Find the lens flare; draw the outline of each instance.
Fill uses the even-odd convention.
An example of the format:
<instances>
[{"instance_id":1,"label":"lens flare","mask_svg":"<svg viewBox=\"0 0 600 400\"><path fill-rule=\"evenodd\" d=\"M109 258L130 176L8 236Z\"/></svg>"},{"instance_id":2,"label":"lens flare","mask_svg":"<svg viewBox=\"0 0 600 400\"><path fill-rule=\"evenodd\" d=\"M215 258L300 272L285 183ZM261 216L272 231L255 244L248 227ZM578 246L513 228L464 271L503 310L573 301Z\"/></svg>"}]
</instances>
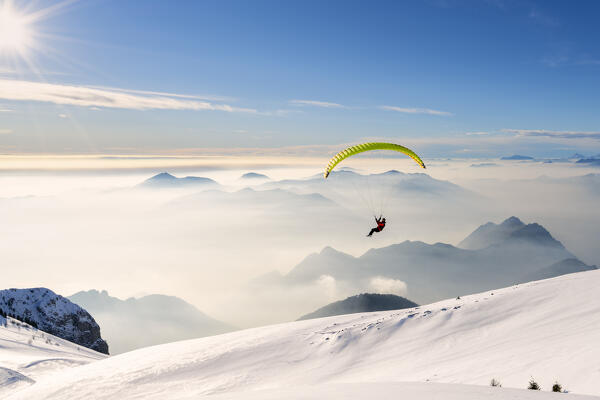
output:
<instances>
[{"instance_id":1,"label":"lens flare","mask_svg":"<svg viewBox=\"0 0 600 400\"><path fill-rule=\"evenodd\" d=\"M28 21L25 16L21 15L12 7L11 2L6 2L0 5L0 51L9 51L23 53L31 44L31 33Z\"/></svg>"}]
</instances>

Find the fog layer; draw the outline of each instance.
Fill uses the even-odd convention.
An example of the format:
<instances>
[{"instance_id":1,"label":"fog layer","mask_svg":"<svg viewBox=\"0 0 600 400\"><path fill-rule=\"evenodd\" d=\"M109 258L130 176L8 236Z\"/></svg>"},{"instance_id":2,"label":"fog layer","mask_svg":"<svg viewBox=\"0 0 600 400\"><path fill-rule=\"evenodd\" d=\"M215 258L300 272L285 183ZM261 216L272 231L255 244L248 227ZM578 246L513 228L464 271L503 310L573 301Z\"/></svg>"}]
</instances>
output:
<instances>
[{"instance_id":1,"label":"fog layer","mask_svg":"<svg viewBox=\"0 0 600 400\"><path fill-rule=\"evenodd\" d=\"M520 162L495 160L430 160L427 171L420 170L401 159L370 159L358 157L355 163L349 163L325 182L319 160L279 162L257 168L252 162L223 165L217 161L197 167L174 166L169 172L176 177L195 176L214 179L216 186L188 185L169 187L139 186L144 180L166 170L153 163L149 169L111 170L90 172L77 167L64 172L46 173L5 170L0 178L0 229L4 287L47 287L65 296L87 289L107 290L121 299L155 293L179 296L210 316L239 328L295 319L326 304L362 292L411 293L402 280L373 275L359 286L343 284L326 275L292 288L268 283L287 273L308 256L328 246L357 257L370 249L400 243L406 240L458 244L478 226L488 221L499 222L514 214L526 222L537 222L549 230L567 249L587 264L600 264L597 240L600 235L600 177L590 169L567 163ZM383 212L389 222L384 231L366 239L365 235L374 224L373 213ZM241 178L249 171L266 175L260 179ZM392 169L405 172L382 174ZM368 178L359 174L377 174Z\"/></svg>"}]
</instances>

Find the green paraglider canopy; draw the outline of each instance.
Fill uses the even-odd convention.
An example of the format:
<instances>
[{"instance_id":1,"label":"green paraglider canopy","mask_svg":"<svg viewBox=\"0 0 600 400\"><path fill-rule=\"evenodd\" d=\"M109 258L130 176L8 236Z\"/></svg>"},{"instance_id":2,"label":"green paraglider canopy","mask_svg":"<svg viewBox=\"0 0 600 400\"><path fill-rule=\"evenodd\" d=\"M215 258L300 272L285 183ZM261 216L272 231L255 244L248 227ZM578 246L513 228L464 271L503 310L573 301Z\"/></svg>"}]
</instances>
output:
<instances>
[{"instance_id":1,"label":"green paraglider canopy","mask_svg":"<svg viewBox=\"0 0 600 400\"><path fill-rule=\"evenodd\" d=\"M337 164L349 157L363 152L375 150L389 150L402 153L410 157L423 168L426 168L424 163L416 153L409 149L403 146L391 143L379 142L371 142L352 146L338 153L330 160L324 173L324 178L326 179Z\"/></svg>"}]
</instances>

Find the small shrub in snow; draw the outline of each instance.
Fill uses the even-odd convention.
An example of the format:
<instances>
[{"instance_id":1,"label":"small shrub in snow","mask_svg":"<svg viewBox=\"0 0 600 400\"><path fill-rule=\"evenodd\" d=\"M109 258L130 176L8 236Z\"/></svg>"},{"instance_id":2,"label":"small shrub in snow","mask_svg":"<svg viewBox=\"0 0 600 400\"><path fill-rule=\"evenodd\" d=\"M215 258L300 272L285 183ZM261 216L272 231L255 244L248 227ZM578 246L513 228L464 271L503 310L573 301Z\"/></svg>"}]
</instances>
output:
<instances>
[{"instance_id":1,"label":"small shrub in snow","mask_svg":"<svg viewBox=\"0 0 600 400\"><path fill-rule=\"evenodd\" d=\"M495 387L500 387L502 386L500 382L494 378L490 382L490 386Z\"/></svg>"},{"instance_id":2,"label":"small shrub in snow","mask_svg":"<svg viewBox=\"0 0 600 400\"><path fill-rule=\"evenodd\" d=\"M552 391L555 392L562 392L563 390L562 391L562 386L557 382L556 381L552 387Z\"/></svg>"},{"instance_id":3,"label":"small shrub in snow","mask_svg":"<svg viewBox=\"0 0 600 400\"><path fill-rule=\"evenodd\" d=\"M528 390L541 390L541 388L537 382L532 377L529 382Z\"/></svg>"}]
</instances>

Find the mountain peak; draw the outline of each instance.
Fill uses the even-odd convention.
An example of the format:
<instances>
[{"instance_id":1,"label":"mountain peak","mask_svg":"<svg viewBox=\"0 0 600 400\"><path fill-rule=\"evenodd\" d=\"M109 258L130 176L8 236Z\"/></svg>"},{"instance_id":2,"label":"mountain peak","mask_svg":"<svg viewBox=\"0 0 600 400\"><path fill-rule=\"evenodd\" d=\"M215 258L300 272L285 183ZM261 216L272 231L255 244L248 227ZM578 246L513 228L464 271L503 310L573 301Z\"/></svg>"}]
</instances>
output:
<instances>
[{"instance_id":1,"label":"mountain peak","mask_svg":"<svg viewBox=\"0 0 600 400\"><path fill-rule=\"evenodd\" d=\"M336 255L341 253L330 246L327 246L323 248L320 253L322 255Z\"/></svg>"},{"instance_id":2,"label":"mountain peak","mask_svg":"<svg viewBox=\"0 0 600 400\"><path fill-rule=\"evenodd\" d=\"M549 246L560 248L564 248L562 244L551 236L548 230L538 223L524 224L520 219L515 216L511 216L499 224L489 222L479 227L460 243L458 246L465 249L474 250L481 249L502 244L531 244Z\"/></svg>"},{"instance_id":3,"label":"mountain peak","mask_svg":"<svg viewBox=\"0 0 600 400\"><path fill-rule=\"evenodd\" d=\"M526 240L533 243L541 245L546 245L558 247L563 248L563 244L553 238L549 231L539 224L535 223L531 223L513 232L510 236L511 240L521 241Z\"/></svg>"},{"instance_id":4,"label":"mountain peak","mask_svg":"<svg viewBox=\"0 0 600 400\"><path fill-rule=\"evenodd\" d=\"M181 178L176 177L167 172L163 172L149 178L137 186L139 187L154 188L171 188L192 187L206 185L210 186L213 185L219 185L215 181L209 178L203 177L188 176Z\"/></svg>"},{"instance_id":5,"label":"mountain peak","mask_svg":"<svg viewBox=\"0 0 600 400\"><path fill-rule=\"evenodd\" d=\"M417 307L417 304L403 297L391 294L366 293L361 294L349 297L343 300L331 303L299 318L301 320L319 318L337 315L379 311L393 310Z\"/></svg>"},{"instance_id":6,"label":"mountain peak","mask_svg":"<svg viewBox=\"0 0 600 400\"><path fill-rule=\"evenodd\" d=\"M520 219L514 216L512 216L508 218L500 224L501 226L510 227L524 227L525 225Z\"/></svg>"},{"instance_id":7,"label":"mountain peak","mask_svg":"<svg viewBox=\"0 0 600 400\"><path fill-rule=\"evenodd\" d=\"M148 179L154 180L158 180L169 179L167 180L177 179L176 177L167 172L162 172Z\"/></svg>"},{"instance_id":8,"label":"mountain peak","mask_svg":"<svg viewBox=\"0 0 600 400\"><path fill-rule=\"evenodd\" d=\"M240 179L255 179L259 180L262 179L266 180L271 179L266 175L254 172L249 172L244 174L243 174Z\"/></svg>"}]
</instances>

